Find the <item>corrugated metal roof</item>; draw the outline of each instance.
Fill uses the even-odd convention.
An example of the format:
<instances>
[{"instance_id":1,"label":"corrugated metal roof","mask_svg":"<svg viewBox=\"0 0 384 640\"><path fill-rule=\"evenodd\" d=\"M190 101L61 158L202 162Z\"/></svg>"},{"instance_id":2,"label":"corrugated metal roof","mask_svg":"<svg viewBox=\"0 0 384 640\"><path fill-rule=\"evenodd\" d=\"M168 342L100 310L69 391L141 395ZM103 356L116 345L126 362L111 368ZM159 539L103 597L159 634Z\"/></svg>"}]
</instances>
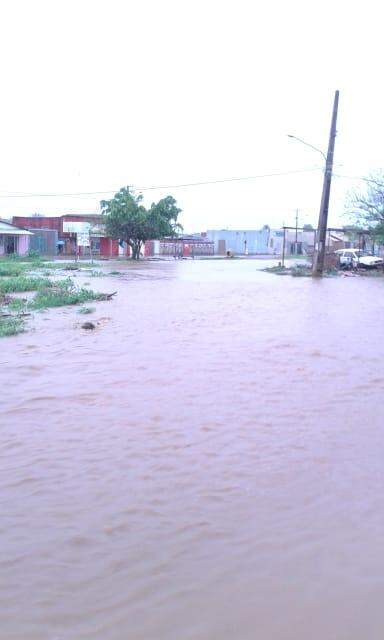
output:
<instances>
[{"instance_id":1,"label":"corrugated metal roof","mask_svg":"<svg viewBox=\"0 0 384 640\"><path fill-rule=\"evenodd\" d=\"M17 227L13 225L12 224L2 220L0 220L0 234L3 235L34 235L30 231Z\"/></svg>"}]
</instances>

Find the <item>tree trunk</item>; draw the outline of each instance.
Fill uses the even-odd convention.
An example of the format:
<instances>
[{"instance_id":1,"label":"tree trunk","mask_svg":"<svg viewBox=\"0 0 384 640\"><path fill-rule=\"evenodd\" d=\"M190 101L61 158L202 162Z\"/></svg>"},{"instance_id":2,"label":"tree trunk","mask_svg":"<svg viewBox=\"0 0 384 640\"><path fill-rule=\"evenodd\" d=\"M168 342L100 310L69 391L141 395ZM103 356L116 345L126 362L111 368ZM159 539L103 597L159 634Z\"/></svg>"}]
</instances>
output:
<instances>
[{"instance_id":1,"label":"tree trunk","mask_svg":"<svg viewBox=\"0 0 384 640\"><path fill-rule=\"evenodd\" d=\"M135 260L139 260L140 258L141 241L133 241L130 244L132 252L132 259Z\"/></svg>"}]
</instances>

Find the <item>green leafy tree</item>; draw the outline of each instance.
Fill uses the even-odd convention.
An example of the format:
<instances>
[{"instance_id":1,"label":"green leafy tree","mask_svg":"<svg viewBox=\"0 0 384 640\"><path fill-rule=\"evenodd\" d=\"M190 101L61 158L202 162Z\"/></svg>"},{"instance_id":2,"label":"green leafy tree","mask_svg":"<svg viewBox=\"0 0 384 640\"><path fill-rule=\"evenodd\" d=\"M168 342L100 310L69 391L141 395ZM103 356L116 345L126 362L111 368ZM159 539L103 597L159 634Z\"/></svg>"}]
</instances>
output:
<instances>
[{"instance_id":1,"label":"green leafy tree","mask_svg":"<svg viewBox=\"0 0 384 640\"><path fill-rule=\"evenodd\" d=\"M152 203L151 207L147 210L142 203L143 198L141 194L137 195L130 191L129 187L124 187L110 200L101 201L101 209L104 216L106 234L113 238L126 241L131 248L132 259L139 260L141 247L146 240L159 239L166 237L174 236L181 227L176 221L181 210L176 206L176 201L171 195L162 199L157 203Z\"/></svg>"},{"instance_id":2,"label":"green leafy tree","mask_svg":"<svg viewBox=\"0 0 384 640\"><path fill-rule=\"evenodd\" d=\"M348 203L349 215L353 218L356 223L356 228L364 229L376 242L384 243L384 170L379 170L365 179L366 185L365 190L355 190L349 196Z\"/></svg>"}]
</instances>

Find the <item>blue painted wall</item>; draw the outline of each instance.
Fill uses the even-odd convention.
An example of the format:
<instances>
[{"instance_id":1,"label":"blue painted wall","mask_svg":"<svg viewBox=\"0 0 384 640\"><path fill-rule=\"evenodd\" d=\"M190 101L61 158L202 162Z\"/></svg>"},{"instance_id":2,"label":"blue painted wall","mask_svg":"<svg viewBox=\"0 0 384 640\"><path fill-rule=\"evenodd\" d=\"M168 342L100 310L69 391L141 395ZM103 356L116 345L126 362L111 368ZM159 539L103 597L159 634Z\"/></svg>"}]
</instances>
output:
<instances>
[{"instance_id":1,"label":"blue painted wall","mask_svg":"<svg viewBox=\"0 0 384 640\"><path fill-rule=\"evenodd\" d=\"M245 249L245 241L247 242L246 247L249 254L262 254L268 253L268 246L270 230L268 226L266 226L259 230L207 230L207 238L215 243L215 254L217 254L219 250L219 240L225 240L226 251L230 250L239 255L244 255Z\"/></svg>"}]
</instances>

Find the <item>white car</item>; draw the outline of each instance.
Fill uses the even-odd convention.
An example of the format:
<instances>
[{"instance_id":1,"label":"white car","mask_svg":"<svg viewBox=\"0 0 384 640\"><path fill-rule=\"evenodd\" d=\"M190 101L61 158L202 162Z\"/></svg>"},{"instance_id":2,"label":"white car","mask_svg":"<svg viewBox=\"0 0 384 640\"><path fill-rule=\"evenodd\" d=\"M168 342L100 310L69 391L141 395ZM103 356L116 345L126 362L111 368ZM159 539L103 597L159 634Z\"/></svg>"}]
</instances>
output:
<instances>
[{"instance_id":1,"label":"white car","mask_svg":"<svg viewBox=\"0 0 384 640\"><path fill-rule=\"evenodd\" d=\"M384 262L382 258L376 256L370 255L362 250L356 249L344 249L335 251L335 254L339 256L340 264L343 267L358 267L370 269L368 268L376 268L383 265Z\"/></svg>"}]
</instances>

